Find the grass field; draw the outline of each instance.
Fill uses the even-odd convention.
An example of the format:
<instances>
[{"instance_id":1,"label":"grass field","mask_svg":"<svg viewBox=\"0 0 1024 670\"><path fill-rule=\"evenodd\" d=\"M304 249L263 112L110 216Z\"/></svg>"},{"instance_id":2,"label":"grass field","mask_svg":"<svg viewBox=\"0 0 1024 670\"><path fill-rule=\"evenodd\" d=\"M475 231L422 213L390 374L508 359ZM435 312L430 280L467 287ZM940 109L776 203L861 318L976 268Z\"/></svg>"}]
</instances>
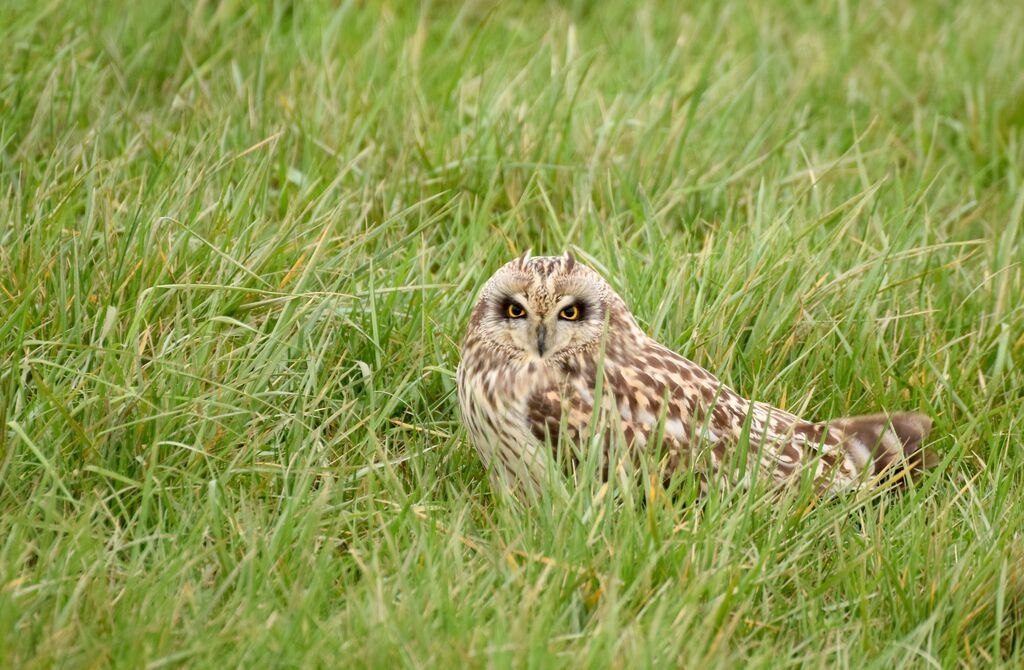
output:
<instances>
[{"instance_id":1,"label":"grass field","mask_svg":"<svg viewBox=\"0 0 1024 670\"><path fill-rule=\"evenodd\" d=\"M1008 2L562 2L270 2L153 0L139 3L6 0L0 6L0 526L0 666L9 667L787 667L1020 667L1024 658L1024 4ZM915 408L935 416L934 445L943 467L904 493L809 504L798 496L772 500L763 489L714 493L698 506L580 478L568 503L525 511L493 490L459 423L453 390L459 342L476 289L498 265L528 246L537 254L571 250L608 277L649 332L714 372L740 392L815 418Z\"/></svg>"}]
</instances>

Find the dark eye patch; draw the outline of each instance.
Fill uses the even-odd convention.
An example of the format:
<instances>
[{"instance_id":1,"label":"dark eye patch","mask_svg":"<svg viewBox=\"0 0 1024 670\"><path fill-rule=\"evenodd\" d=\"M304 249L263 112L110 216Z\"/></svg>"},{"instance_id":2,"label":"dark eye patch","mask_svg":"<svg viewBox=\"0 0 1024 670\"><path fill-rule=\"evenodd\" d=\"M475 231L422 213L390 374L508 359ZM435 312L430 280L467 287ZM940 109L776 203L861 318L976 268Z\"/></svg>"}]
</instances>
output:
<instances>
[{"instance_id":1,"label":"dark eye patch","mask_svg":"<svg viewBox=\"0 0 1024 670\"><path fill-rule=\"evenodd\" d=\"M559 312L559 318L567 321L576 322L583 318L583 310L580 303L573 303L562 308Z\"/></svg>"},{"instance_id":2,"label":"dark eye patch","mask_svg":"<svg viewBox=\"0 0 1024 670\"><path fill-rule=\"evenodd\" d=\"M584 320L588 317L590 310L590 306L583 300L577 300L572 303L566 305L559 310L559 317L571 321L580 321ZM575 307L576 313L570 317L566 315L567 311L571 312Z\"/></svg>"},{"instance_id":3,"label":"dark eye patch","mask_svg":"<svg viewBox=\"0 0 1024 670\"><path fill-rule=\"evenodd\" d=\"M509 319L522 318L526 311L519 301L507 296L498 302L497 315L502 318Z\"/></svg>"}]
</instances>

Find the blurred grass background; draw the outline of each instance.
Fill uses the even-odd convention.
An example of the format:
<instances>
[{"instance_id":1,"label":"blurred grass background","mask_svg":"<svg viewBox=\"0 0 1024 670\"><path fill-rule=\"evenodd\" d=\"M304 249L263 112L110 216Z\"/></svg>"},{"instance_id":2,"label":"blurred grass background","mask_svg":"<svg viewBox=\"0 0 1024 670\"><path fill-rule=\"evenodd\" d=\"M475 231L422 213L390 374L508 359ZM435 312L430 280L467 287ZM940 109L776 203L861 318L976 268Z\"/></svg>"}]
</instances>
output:
<instances>
[{"instance_id":1,"label":"blurred grass background","mask_svg":"<svg viewBox=\"0 0 1024 670\"><path fill-rule=\"evenodd\" d=\"M0 461L0 664L10 667L548 667L1019 666L1024 660L1024 453L1024 274L1024 4L1005 2L541 2L58 2L7 0L0 7ZM494 495L458 421L453 389L458 345L476 290L498 265L528 246L537 254L572 250L610 279L651 334L713 371L740 392L816 418L886 409L922 409L936 418L933 446L945 458L942 470L904 495L834 501L810 511L757 494L715 497L699 508L660 498L636 506L584 480L568 508L524 511Z\"/></svg>"}]
</instances>

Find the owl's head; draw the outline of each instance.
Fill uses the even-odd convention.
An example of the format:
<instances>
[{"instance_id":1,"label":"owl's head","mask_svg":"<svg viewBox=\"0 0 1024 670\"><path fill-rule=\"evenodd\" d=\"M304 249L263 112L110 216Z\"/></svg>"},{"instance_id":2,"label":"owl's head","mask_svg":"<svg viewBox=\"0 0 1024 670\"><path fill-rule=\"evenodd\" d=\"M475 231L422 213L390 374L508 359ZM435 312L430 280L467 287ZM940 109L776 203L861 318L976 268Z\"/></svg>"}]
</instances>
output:
<instances>
[{"instance_id":1,"label":"owl's head","mask_svg":"<svg viewBox=\"0 0 1024 670\"><path fill-rule=\"evenodd\" d=\"M610 286L598 273L576 261L570 252L563 256L531 257L528 251L520 257L506 264L496 271L482 289L470 320L470 334L521 360L539 359L556 361L587 347L599 344L609 310L621 301Z\"/></svg>"}]
</instances>

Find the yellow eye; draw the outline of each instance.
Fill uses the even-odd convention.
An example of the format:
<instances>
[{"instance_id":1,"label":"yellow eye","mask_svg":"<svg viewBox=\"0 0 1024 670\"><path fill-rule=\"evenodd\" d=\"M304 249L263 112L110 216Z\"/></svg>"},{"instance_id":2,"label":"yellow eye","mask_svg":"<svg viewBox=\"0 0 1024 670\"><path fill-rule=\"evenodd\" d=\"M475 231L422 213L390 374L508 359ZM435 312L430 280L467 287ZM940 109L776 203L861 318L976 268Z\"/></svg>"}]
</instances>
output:
<instances>
[{"instance_id":1,"label":"yellow eye","mask_svg":"<svg viewBox=\"0 0 1024 670\"><path fill-rule=\"evenodd\" d=\"M574 304L569 306L562 309L559 314L560 318L567 320L574 321L578 319L580 315L580 311L577 305Z\"/></svg>"},{"instance_id":2,"label":"yellow eye","mask_svg":"<svg viewBox=\"0 0 1024 670\"><path fill-rule=\"evenodd\" d=\"M506 310L507 316L515 319L524 317L526 312L524 308L519 305L515 303L509 303Z\"/></svg>"}]
</instances>

